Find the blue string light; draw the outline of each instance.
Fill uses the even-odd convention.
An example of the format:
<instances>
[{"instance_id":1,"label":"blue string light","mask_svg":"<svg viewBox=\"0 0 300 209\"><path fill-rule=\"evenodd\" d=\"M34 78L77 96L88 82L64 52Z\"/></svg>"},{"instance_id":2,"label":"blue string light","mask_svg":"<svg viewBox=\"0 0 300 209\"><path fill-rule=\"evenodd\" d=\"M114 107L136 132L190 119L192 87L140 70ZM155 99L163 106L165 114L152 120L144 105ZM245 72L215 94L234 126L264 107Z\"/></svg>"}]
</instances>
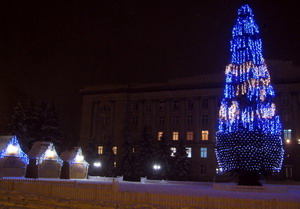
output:
<instances>
[{"instance_id":1,"label":"blue string light","mask_svg":"<svg viewBox=\"0 0 300 209\"><path fill-rule=\"evenodd\" d=\"M14 136L9 142L5 148L0 152L0 158L9 157L11 156L20 157L20 158L24 164L28 165L29 164L29 160L27 155L22 151L16 136Z\"/></svg>"},{"instance_id":2,"label":"blue string light","mask_svg":"<svg viewBox=\"0 0 300 209\"><path fill-rule=\"evenodd\" d=\"M224 94L219 113L219 121L218 130L216 138L216 153L219 166L223 171L230 171L239 170L265 172L277 172L281 169L284 153L282 139L282 127L280 119L276 112L276 107L273 102L275 94L274 90L271 84L270 77L267 67L263 58L262 47L262 42L259 35L259 30L254 20L254 15L252 9L246 4L241 7L238 11L238 17L232 31L231 50L231 63L227 66L225 71L226 79Z\"/></svg>"}]
</instances>

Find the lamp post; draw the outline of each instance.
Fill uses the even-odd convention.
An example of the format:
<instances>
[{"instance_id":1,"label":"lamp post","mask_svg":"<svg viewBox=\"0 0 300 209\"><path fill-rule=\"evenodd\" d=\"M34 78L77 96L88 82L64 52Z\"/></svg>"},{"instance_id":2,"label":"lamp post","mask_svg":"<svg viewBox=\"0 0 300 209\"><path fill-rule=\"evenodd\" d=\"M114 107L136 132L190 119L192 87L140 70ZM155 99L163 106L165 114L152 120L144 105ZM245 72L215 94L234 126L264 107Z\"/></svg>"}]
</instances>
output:
<instances>
[{"instance_id":1,"label":"lamp post","mask_svg":"<svg viewBox=\"0 0 300 209\"><path fill-rule=\"evenodd\" d=\"M153 167L153 171L154 175L153 177L156 179L160 178L160 171L162 168L160 164L158 163L154 163L152 169Z\"/></svg>"},{"instance_id":2,"label":"lamp post","mask_svg":"<svg viewBox=\"0 0 300 209\"><path fill-rule=\"evenodd\" d=\"M94 167L96 168L100 168L101 166L101 162L97 161L96 160L93 164Z\"/></svg>"},{"instance_id":3,"label":"lamp post","mask_svg":"<svg viewBox=\"0 0 300 209\"><path fill-rule=\"evenodd\" d=\"M160 170L161 168L160 164L154 164L153 167L154 171L156 171L156 172Z\"/></svg>"}]
</instances>

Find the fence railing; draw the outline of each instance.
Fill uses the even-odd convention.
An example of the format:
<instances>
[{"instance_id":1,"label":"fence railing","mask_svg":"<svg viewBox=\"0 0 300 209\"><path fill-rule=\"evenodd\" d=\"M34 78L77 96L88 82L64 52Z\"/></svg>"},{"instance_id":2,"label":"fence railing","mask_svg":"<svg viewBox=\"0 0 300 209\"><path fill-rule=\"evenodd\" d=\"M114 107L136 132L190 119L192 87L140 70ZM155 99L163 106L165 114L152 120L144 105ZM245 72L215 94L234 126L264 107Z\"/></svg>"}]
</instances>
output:
<instances>
[{"instance_id":1,"label":"fence railing","mask_svg":"<svg viewBox=\"0 0 300 209\"><path fill-rule=\"evenodd\" d=\"M111 205L140 205L144 204L156 206L161 206L170 208L193 207L210 209L211 208L218 208L231 209L235 208L252 209L262 208L271 209L291 209L300 208L300 202L278 200L274 199L270 200L244 199L223 197L203 196L194 196L184 195L166 194L150 193L130 192L120 191L118 187L118 183L114 181L112 183L98 184L94 184L82 181L54 181L27 179L0 179L0 188L11 191L15 191L23 193L29 193L36 195L66 199L72 199L88 201L95 203Z\"/></svg>"}]
</instances>

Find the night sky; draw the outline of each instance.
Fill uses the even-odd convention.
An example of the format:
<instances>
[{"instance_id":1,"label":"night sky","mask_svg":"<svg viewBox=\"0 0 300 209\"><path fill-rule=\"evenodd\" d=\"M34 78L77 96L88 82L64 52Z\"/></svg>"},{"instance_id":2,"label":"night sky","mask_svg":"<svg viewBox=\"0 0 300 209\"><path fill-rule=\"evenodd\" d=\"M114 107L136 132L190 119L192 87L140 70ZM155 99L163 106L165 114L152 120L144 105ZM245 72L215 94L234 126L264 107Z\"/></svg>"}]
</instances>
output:
<instances>
[{"instance_id":1,"label":"night sky","mask_svg":"<svg viewBox=\"0 0 300 209\"><path fill-rule=\"evenodd\" d=\"M0 112L7 118L13 105L19 100L42 100L54 102L58 111L66 140L73 141L78 141L80 119L81 103L79 91L83 86L105 83L158 82L165 81L171 78L197 75L209 72L223 72L230 60L229 43L231 36L231 31L237 16L237 9L241 6L243 1L235 1L231 0L221 1L212 0L208 1L148 1L144 0L136 1L100 1L8 1L0 4L0 93L2 98ZM295 1L288 0L284 1L247 1L254 11L256 21L260 29L263 42L264 57L268 59L289 60L300 66L300 13Z\"/></svg>"}]
</instances>

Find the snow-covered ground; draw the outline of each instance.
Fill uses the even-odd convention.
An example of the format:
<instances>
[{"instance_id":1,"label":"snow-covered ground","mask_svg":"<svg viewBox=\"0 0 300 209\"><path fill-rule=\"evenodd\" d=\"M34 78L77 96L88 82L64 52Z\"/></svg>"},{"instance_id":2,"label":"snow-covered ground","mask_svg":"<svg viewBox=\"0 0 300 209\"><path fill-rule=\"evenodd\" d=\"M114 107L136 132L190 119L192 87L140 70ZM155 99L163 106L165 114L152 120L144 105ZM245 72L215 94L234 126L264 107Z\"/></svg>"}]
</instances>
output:
<instances>
[{"instance_id":1,"label":"snow-covered ground","mask_svg":"<svg viewBox=\"0 0 300 209\"><path fill-rule=\"evenodd\" d=\"M263 192L255 191L251 192L235 191L231 191L214 189L213 185L214 183L208 182L177 182L167 183L169 182L149 183L143 184L139 183L125 182L119 182L119 189L122 191L134 191L154 193L162 193L183 195L204 196L227 197L235 198L256 199L273 199L291 201L300 201L300 185L294 185L272 184L265 184L264 187L269 188L271 192ZM234 183L215 183L225 187L234 186ZM275 186L274 190L271 189Z\"/></svg>"},{"instance_id":2,"label":"snow-covered ground","mask_svg":"<svg viewBox=\"0 0 300 209\"><path fill-rule=\"evenodd\" d=\"M116 183L118 186L118 191L123 192L145 193L166 194L177 195L200 196L234 198L242 199L265 200L276 200L300 202L300 185L276 184L264 184L264 188L268 189L265 191L254 191L250 192L240 191L229 191L225 188L229 188L235 184L231 183L222 183L200 182L177 182L155 181L150 181L142 183L121 181ZM33 194L21 193L14 191L10 191L0 190L0 208L37 208L41 209L54 208L83 208L81 209L89 208L93 209L94 208L104 209L109 208L164 208L160 206L148 204L141 205L123 204L105 203L101 204L97 202L61 199L43 196L38 196ZM83 180L70 180L78 183L99 184L111 184L111 182L107 181ZM53 179L50 181L58 181L58 182L67 180ZM215 189L217 188L213 185L218 185L218 187L226 190ZM194 207L184 207L187 208L196 208ZM47 179L48 182L51 179Z\"/></svg>"}]
</instances>

